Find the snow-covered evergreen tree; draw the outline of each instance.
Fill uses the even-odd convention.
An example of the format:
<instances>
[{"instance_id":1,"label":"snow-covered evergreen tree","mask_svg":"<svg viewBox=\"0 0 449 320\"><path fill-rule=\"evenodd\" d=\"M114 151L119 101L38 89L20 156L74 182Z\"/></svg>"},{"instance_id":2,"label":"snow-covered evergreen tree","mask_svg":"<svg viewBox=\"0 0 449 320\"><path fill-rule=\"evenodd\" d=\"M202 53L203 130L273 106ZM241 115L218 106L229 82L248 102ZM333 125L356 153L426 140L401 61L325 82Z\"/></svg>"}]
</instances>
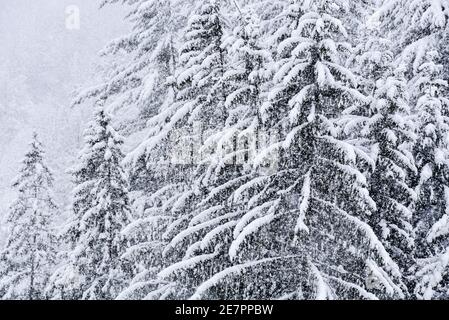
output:
<instances>
[{"instance_id":1,"label":"snow-covered evergreen tree","mask_svg":"<svg viewBox=\"0 0 449 320\"><path fill-rule=\"evenodd\" d=\"M121 162L124 156L120 148L123 143L122 139L111 126L109 117L100 104L95 112L94 119L84 133L85 145L80 155L78 165L72 170L75 186L72 206L73 218L67 226L65 236L70 244L70 250L65 258L64 264L53 274L48 290L49 294L52 298L67 299L114 299L123 288L131 272L129 265L122 257L127 245L126 240L121 234L122 229L130 222L129 202L126 177L121 166Z\"/></svg>"},{"instance_id":2,"label":"snow-covered evergreen tree","mask_svg":"<svg viewBox=\"0 0 449 320\"><path fill-rule=\"evenodd\" d=\"M201 121L202 131L223 127L226 116L225 102L226 98L223 77L225 70L225 51L222 46L222 38L224 31L224 21L221 15L219 1L210 0L204 3L200 8L197 13L192 16L189 21L189 25L185 33L184 42L180 50L180 69L177 79L177 83L180 88L179 93L179 99L182 103L185 109L186 106L190 114L189 122Z\"/></svg>"},{"instance_id":3,"label":"snow-covered evergreen tree","mask_svg":"<svg viewBox=\"0 0 449 320\"><path fill-rule=\"evenodd\" d=\"M45 289L48 280L56 265L56 252L57 248L56 237L53 223L57 211L57 207L53 199L52 189L53 185L53 176L46 164L44 149L35 132L30 147L22 163L20 173L13 185L17 192L17 198L10 207L7 219L10 233L5 247L0 254L0 299L29 300L38 300L46 298Z\"/></svg>"},{"instance_id":4,"label":"snow-covered evergreen tree","mask_svg":"<svg viewBox=\"0 0 449 320\"><path fill-rule=\"evenodd\" d=\"M253 10L245 8L241 11L241 18L233 33L224 37L223 45L227 50L227 70L223 76L223 80L226 84L226 96L225 105L227 112L227 117L223 128L214 133L202 144L201 149L206 150L209 157L199 164L191 191L196 196L190 202L190 210L183 208L185 213L169 227L171 238L169 243L165 250L166 255L175 256L182 260L186 260L203 251L207 251L218 242L222 240L226 242L227 235L236 221L231 221L221 226L231 215L227 214L227 210L236 210L240 216L245 208L241 206L234 206L227 198L251 176L251 161L255 158L261 124L258 115L258 109L260 105L260 92L262 88L264 71L264 64L269 58L269 52L260 47L259 40L261 33L258 19L255 15ZM184 286L182 290L176 293L179 297L185 296L190 288L206 280L215 270L219 271L230 262L226 251L220 250L220 258L215 259L209 271L205 273L197 270ZM171 290L159 291L152 294L168 294ZM208 238L207 242L200 239L204 236ZM170 283L166 288L173 289ZM178 232L173 233L172 227Z\"/></svg>"},{"instance_id":5,"label":"snow-covered evergreen tree","mask_svg":"<svg viewBox=\"0 0 449 320\"><path fill-rule=\"evenodd\" d=\"M400 70L397 74L378 80L375 96L371 106L372 113L362 134L371 141L376 159L375 169L370 178L370 193L377 205L377 213L373 215L370 223L387 248L394 259L402 268L402 272L406 273L412 262L412 253L414 246L414 235L412 223L413 215L412 207L417 195L411 187L410 179L416 172L413 156L408 150L408 143L414 138L406 118L410 115L410 108L407 100L406 83Z\"/></svg>"},{"instance_id":6,"label":"snow-covered evergreen tree","mask_svg":"<svg viewBox=\"0 0 449 320\"><path fill-rule=\"evenodd\" d=\"M366 222L376 206L368 195L366 179L356 167L358 160L371 161L364 152L340 139L339 131L334 122L345 108L366 99L355 88L354 77L344 66L349 47L344 41L347 35L342 23L337 17L341 17L349 3L340 0L337 5L325 0L313 2L299 1L291 6L284 26L274 38L280 41L278 49L278 62L269 69L275 70L274 85L258 115L263 122L263 129L278 140L262 150L254 160L254 170L251 175L236 176L207 193L189 219L188 227L181 231L172 239L168 248L177 251L182 250L184 258L160 272L159 276L168 281L164 291L160 290L153 296L173 297L258 299L263 298L368 298L402 296L398 269ZM274 171L264 172L265 163L279 162ZM201 208L207 203L207 210Z\"/></svg>"},{"instance_id":7,"label":"snow-covered evergreen tree","mask_svg":"<svg viewBox=\"0 0 449 320\"><path fill-rule=\"evenodd\" d=\"M425 0L413 1L394 0L384 2L378 11L374 14L374 18L380 22L381 29L384 33L389 35L396 61L395 65L402 65L404 70L403 91L408 92L410 106L409 112L413 119L411 128L416 135L405 152L410 152L409 158L416 161L417 173L413 178L417 196L417 202L412 211L413 216L412 220L415 234L415 249L408 260L407 264L412 263L412 268L406 273L411 291L417 286L415 293L419 297L429 298L433 295L432 286L438 284L428 279L417 283L413 273L418 269L422 269L418 278L424 279L430 269L426 269L425 257L431 260L436 251L445 250L435 244L428 243L428 235L433 223L441 218L444 207L444 190L445 180L437 179L438 183L432 181L432 174L438 176L437 169L433 170L435 152L444 144L443 140L439 140L438 135L445 135L443 127L436 124L444 122L445 107L440 107L432 103L443 97L441 91L444 75L439 69L444 69L444 60L438 52L442 49L441 44L448 27L449 15L449 2ZM439 198L441 202L437 204L433 202L434 196ZM439 120L435 120L440 111L442 115ZM417 260L417 266L409 260ZM440 189L438 197L435 192ZM428 131L434 126L434 130Z\"/></svg>"},{"instance_id":8,"label":"snow-covered evergreen tree","mask_svg":"<svg viewBox=\"0 0 449 320\"><path fill-rule=\"evenodd\" d=\"M380 7L373 15L370 20L374 21L378 23L383 33L388 35L388 37L394 44L394 53L397 60L396 65L403 64L406 68L406 80L410 81L413 77L417 75L422 60L428 51L438 46L447 31L449 19L449 4L447 0L416 0L412 1L402 0L393 0L389 1L384 1ZM412 92L411 98L418 98L413 96Z\"/></svg>"},{"instance_id":9,"label":"snow-covered evergreen tree","mask_svg":"<svg viewBox=\"0 0 449 320\"><path fill-rule=\"evenodd\" d=\"M444 215L446 206L445 201L445 192L448 169L446 162L448 158L447 148L449 129L447 116L449 101L444 95L447 84L441 77L442 66L438 64L438 55L437 51L430 51L421 66L419 77L416 81L414 88L422 94L416 106L418 130L418 138L414 147L414 152L419 173L416 190L419 197L416 205L415 224L418 231L416 256L421 259L431 253L429 246L426 240L428 232L433 224Z\"/></svg>"},{"instance_id":10,"label":"snow-covered evergreen tree","mask_svg":"<svg viewBox=\"0 0 449 320\"><path fill-rule=\"evenodd\" d=\"M150 127L147 138L127 157L132 176L154 182L153 187L147 194L136 201L139 211L137 220L125 230L127 236L136 239L136 244L129 249L127 255L137 257L138 273L127 290L119 297L126 298L138 296L154 290L156 274L169 260L162 257L169 225L183 213L180 208L194 195L187 187L196 165L201 160L197 156L197 144L205 135L205 131L217 128L224 121L218 119L225 114L224 106L225 98L221 79L224 72L224 50L222 46L223 25L219 4L214 1L208 1L198 6L197 12L190 17L180 52L179 64L176 75L176 94L159 112L146 123ZM143 257L140 252L147 252Z\"/></svg>"},{"instance_id":11,"label":"snow-covered evergreen tree","mask_svg":"<svg viewBox=\"0 0 449 320\"><path fill-rule=\"evenodd\" d=\"M430 51L421 65L419 76L416 80L416 88L421 94L416 109L418 120L418 138L413 151L415 155L419 174L416 189L418 197L415 210L414 225L417 233L415 256L418 260L418 266L422 269L417 272L418 282L416 293L419 298L445 298L449 289L448 275L449 265L447 261L447 256L449 248L449 222L448 218L449 208L449 156L448 152L449 126L449 99L444 96L447 91L447 82L441 79L442 65L438 64L439 58L437 51Z\"/></svg>"},{"instance_id":12,"label":"snow-covered evergreen tree","mask_svg":"<svg viewBox=\"0 0 449 320\"><path fill-rule=\"evenodd\" d=\"M371 35L364 44L358 47L360 54L357 65L360 71L362 87L369 99L365 105L353 107L347 110L348 116L344 117L345 125L345 132L355 132L355 136L368 150L375 162L373 168L369 175L370 194L376 203L377 210L370 218L369 222L396 262L401 266L404 277L409 276L408 269L413 266L414 233L413 228L413 204L416 199L416 195L412 188L412 181L416 172L413 155L409 149L414 137L413 126L410 120L411 110L406 78L404 74L406 69L403 65L399 69L393 70L394 56L392 44L389 40L378 37L379 30L370 30Z\"/></svg>"}]
</instances>

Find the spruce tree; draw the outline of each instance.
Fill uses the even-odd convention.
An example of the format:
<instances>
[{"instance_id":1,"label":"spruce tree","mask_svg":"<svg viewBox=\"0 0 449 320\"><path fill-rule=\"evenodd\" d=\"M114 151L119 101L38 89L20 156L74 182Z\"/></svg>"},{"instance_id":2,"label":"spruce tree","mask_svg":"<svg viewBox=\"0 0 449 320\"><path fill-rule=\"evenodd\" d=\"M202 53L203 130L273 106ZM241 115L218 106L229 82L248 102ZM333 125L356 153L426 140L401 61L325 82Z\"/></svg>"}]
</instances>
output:
<instances>
[{"instance_id":1,"label":"spruce tree","mask_svg":"<svg viewBox=\"0 0 449 320\"><path fill-rule=\"evenodd\" d=\"M436 177L437 183L431 176L441 176L437 169L432 170L436 157L434 151L444 150L438 135L444 135L444 127L436 123L444 123L444 103L440 100L443 95L444 65L442 40L447 32L449 13L449 4L445 1L412 1L396 0L398 1L385 2L375 14L380 23L381 29L384 33L389 34L389 38L393 44L393 51L396 59L395 64L403 66L403 91L408 93L409 112L411 119L409 130L408 147L402 149L403 153L416 162L417 170L409 171L406 184L415 188L417 199L416 205L411 208L412 219L410 220L413 229L415 246L413 251L407 253L408 259L402 259L408 266L404 276L408 278L410 293L421 298L425 297L429 298L433 295L432 286L437 285L439 280L430 280L428 273L430 269L426 268L425 255L431 260L437 252L443 249L427 237L434 222L441 218L444 207L444 191L445 181ZM440 203L436 204L433 199L439 189ZM418 269L422 269L417 278L413 273ZM435 117L440 111L442 115L438 121ZM435 103L439 100L443 105ZM410 137L410 131L415 135ZM431 130L432 126L436 128Z\"/></svg>"},{"instance_id":2,"label":"spruce tree","mask_svg":"<svg viewBox=\"0 0 449 320\"><path fill-rule=\"evenodd\" d=\"M410 179L416 172L414 160L406 145L412 141L413 135L406 117L410 114L410 108L408 104L405 80L398 70L398 74L389 76L377 82L377 88L372 105L372 114L363 133L371 141L376 159L375 169L370 178L370 193L377 205L377 212L373 215L370 223L394 259L401 266L405 276L412 263L412 252L414 248L414 233L412 225L413 212L412 208L417 195L411 187Z\"/></svg>"},{"instance_id":3,"label":"spruce tree","mask_svg":"<svg viewBox=\"0 0 449 320\"><path fill-rule=\"evenodd\" d=\"M98 106L95 112L94 119L84 133L85 145L79 156L78 164L72 171L75 187L73 193L73 202L71 206L73 211L73 217L66 228L65 237L70 246L70 250L65 257L66 261L54 274L48 290L52 298L65 299L114 299L125 285L131 272L126 261L122 257L127 245L125 239L121 234L122 229L130 223L130 215L127 185L127 180L121 165L124 156L121 150L123 140L111 126L111 120L102 107Z\"/></svg>"},{"instance_id":4,"label":"spruce tree","mask_svg":"<svg viewBox=\"0 0 449 320\"><path fill-rule=\"evenodd\" d=\"M402 297L398 266L393 262L366 222L376 206L368 194L366 179L356 166L359 159L370 161L361 150L340 139L335 121L344 109L365 99L355 88L354 77L344 66L349 45L343 41L347 35L339 16L348 5L344 0L333 6L329 1L299 2L290 6L291 18L280 31L277 64L270 66L275 71L274 86L268 94L268 100L258 112L263 124L263 129L279 139L262 150L254 160L255 177L240 176L212 190L208 196L198 204L198 209L208 200L215 204L208 209L194 212L188 228L178 233L171 242L169 248L186 248L183 259L162 271L159 276L171 283L171 296L222 299L237 298L244 299L285 298L308 299ZM273 161L273 151L279 164L274 171L266 171L264 166ZM240 177L241 186L229 193L229 185L234 185Z\"/></svg>"},{"instance_id":5,"label":"spruce tree","mask_svg":"<svg viewBox=\"0 0 449 320\"><path fill-rule=\"evenodd\" d=\"M415 209L414 224L416 232L416 248L414 256L418 261L419 270L417 274L418 278L416 293L419 298L447 298L448 285L448 268L447 257L449 250L449 223L448 219L449 207L449 156L448 152L449 120L449 100L445 96L447 89L447 82L441 79L442 65L438 64L439 57L437 51L429 51L419 69L420 73L414 84L421 95L417 103L418 138L413 150L415 155L418 169L418 176L416 190L418 196Z\"/></svg>"},{"instance_id":6,"label":"spruce tree","mask_svg":"<svg viewBox=\"0 0 449 320\"><path fill-rule=\"evenodd\" d=\"M186 297L193 288L230 264L226 247L220 244L221 240L229 245L229 234L236 222L232 217L241 216L245 209L242 205L235 206L229 198L233 192L255 175L251 171L251 162L256 154L257 140L261 123L257 113L260 103L260 94L264 80L264 64L269 58L269 53L258 44L261 33L258 19L251 10L244 8L241 12L241 17L233 33L224 37L223 44L227 52L226 71L222 77L226 85L224 104L228 115L222 128L216 128L216 132L199 147L208 151L209 156L197 166L191 190L195 196L190 202L190 206L183 208L184 214L172 224L177 232L172 232L165 250L167 256L178 257L171 262L183 264L188 259L196 260L198 256L210 256L209 251L215 247L218 251L205 272L203 267L198 263L191 266L192 271L186 277L181 276L182 287L174 293L178 297ZM228 210L236 210L233 215ZM167 287L173 290L173 285Z\"/></svg>"},{"instance_id":7,"label":"spruce tree","mask_svg":"<svg viewBox=\"0 0 449 320\"><path fill-rule=\"evenodd\" d=\"M188 210L183 207L188 205L194 196L189 183L199 159L197 145L210 131L223 125L224 105L225 97L221 80L224 72L224 51L221 45L223 23L219 10L219 4L213 0L199 5L196 11L190 18L183 39L183 44L179 51L179 64L176 71L175 83L176 87L174 98L146 123L150 127L147 137L128 157L132 173L154 181L153 187L146 196L138 201L140 207L138 219L125 230L128 237L136 239L128 254L137 257L139 252L147 252L147 256L140 256L136 261L139 271L129 287L120 297L125 298L140 296L152 291L157 287L156 274L167 264L171 257L163 256L163 251L170 233L175 233L180 222Z\"/></svg>"},{"instance_id":8,"label":"spruce tree","mask_svg":"<svg viewBox=\"0 0 449 320\"><path fill-rule=\"evenodd\" d=\"M10 207L7 218L10 228L10 233L5 247L0 254L0 299L14 299L35 300L46 299L45 287L56 265L56 254L57 246L53 220L57 211L57 207L54 201L52 192L53 184L53 176L45 162L45 153L36 133L34 133L30 148L22 162L20 173L13 185L17 192L17 198Z\"/></svg>"}]
</instances>

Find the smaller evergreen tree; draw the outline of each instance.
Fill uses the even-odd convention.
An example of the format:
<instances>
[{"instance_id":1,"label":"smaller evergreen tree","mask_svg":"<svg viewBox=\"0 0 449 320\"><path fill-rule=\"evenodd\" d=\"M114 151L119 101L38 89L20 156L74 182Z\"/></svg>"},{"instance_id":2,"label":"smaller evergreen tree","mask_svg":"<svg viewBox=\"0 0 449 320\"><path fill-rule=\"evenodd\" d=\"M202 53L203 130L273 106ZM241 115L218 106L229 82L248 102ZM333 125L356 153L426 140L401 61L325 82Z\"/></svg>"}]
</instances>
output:
<instances>
[{"instance_id":1,"label":"smaller evergreen tree","mask_svg":"<svg viewBox=\"0 0 449 320\"><path fill-rule=\"evenodd\" d=\"M444 97L444 92L447 88L447 82L441 79L442 65L437 64L438 55L437 51L429 51L419 69L420 71L415 82L415 87L421 95L417 103L418 125L418 139L414 147L414 153L416 160L419 174L416 183L416 192L418 196L415 210L414 225L416 232L416 243L415 256L418 265L417 282L415 293L417 297L426 299L435 298L447 298L449 286L449 185L449 154L448 150L449 136L449 99Z\"/></svg>"},{"instance_id":2,"label":"smaller evergreen tree","mask_svg":"<svg viewBox=\"0 0 449 320\"><path fill-rule=\"evenodd\" d=\"M411 114L407 99L405 80L401 74L402 70L397 70L393 74L377 81L375 93L366 125L362 133L371 143L372 149L376 162L375 169L369 179L370 193L377 206L377 212L371 216L370 224L393 258L402 269L405 275L412 263L412 253L414 246L414 236L412 224L412 218L413 214L412 207L417 195L411 187L410 179L417 172L412 155L408 150L408 144L412 141L413 133L406 118Z\"/></svg>"},{"instance_id":3,"label":"smaller evergreen tree","mask_svg":"<svg viewBox=\"0 0 449 320\"><path fill-rule=\"evenodd\" d=\"M56 212L57 208L52 196L53 177L44 160L45 153L36 133L34 133L30 148L22 162L20 173L13 185L19 195L10 208L7 220L10 225L10 234L5 248L0 255L0 299L20 299L33 300L46 299L44 289L56 263L56 240L52 224L52 219Z\"/></svg>"},{"instance_id":4,"label":"smaller evergreen tree","mask_svg":"<svg viewBox=\"0 0 449 320\"><path fill-rule=\"evenodd\" d=\"M67 227L65 235L72 247L67 257L68 261L53 276L48 290L53 298L71 299L114 299L123 287L129 273L126 263L121 257L126 247L126 242L120 231L130 222L127 183L121 164L124 155L120 149L123 142L122 138L118 135L112 127L110 118L100 106L95 114L94 119L85 133L85 146L81 153L78 166L72 170L75 184L74 195L72 207L74 217Z\"/></svg>"}]
</instances>

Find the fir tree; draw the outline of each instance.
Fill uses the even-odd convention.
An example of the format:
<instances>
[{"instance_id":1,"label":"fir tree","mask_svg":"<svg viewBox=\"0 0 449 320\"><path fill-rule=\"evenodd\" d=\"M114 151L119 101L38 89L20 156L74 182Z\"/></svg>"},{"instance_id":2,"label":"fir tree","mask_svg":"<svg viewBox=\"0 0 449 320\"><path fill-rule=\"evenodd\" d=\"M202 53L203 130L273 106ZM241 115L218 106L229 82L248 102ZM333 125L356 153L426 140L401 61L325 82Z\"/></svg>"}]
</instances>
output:
<instances>
[{"instance_id":1,"label":"fir tree","mask_svg":"<svg viewBox=\"0 0 449 320\"><path fill-rule=\"evenodd\" d=\"M370 193L377 205L377 213L372 217L371 224L397 263L402 267L402 271L406 273L412 262L412 253L414 246L414 234L412 224L413 213L411 209L417 195L410 186L410 179L416 171L413 157L407 149L407 145L414 136L405 119L410 114L404 78L399 74L378 81L376 94L372 106L373 113L365 129L366 136L371 139L376 157L376 167L370 179Z\"/></svg>"},{"instance_id":2,"label":"fir tree","mask_svg":"<svg viewBox=\"0 0 449 320\"><path fill-rule=\"evenodd\" d=\"M219 6L214 0L198 6L197 12L190 17L180 52L179 64L176 75L176 94L173 100L148 121L150 128L148 136L128 157L133 175L137 173L154 181L154 188L145 197L138 201L140 205L139 217L126 231L127 235L136 239L136 244L127 251L130 256L137 256L139 252L148 252L147 256L138 258L136 264L140 271L134 279L130 287L120 296L124 298L141 295L154 290L156 274L170 259L162 256L168 234L173 231L169 226L175 226L178 219L185 212L183 206L188 204L194 193L187 187L196 165L201 160L197 156L197 143L206 136L206 131L219 127L224 122L220 118L224 111L224 97L221 78L224 72L224 51L221 46L221 41L223 24L219 11Z\"/></svg>"},{"instance_id":3,"label":"fir tree","mask_svg":"<svg viewBox=\"0 0 449 320\"><path fill-rule=\"evenodd\" d=\"M448 214L449 210L449 156L448 151L449 119L449 101L444 95L447 90L447 82L441 79L442 65L437 64L439 59L437 51L429 51L421 66L419 76L415 83L417 89L421 94L416 107L418 114L418 139L414 147L414 151L418 169L418 177L416 189L418 197L415 210L414 223L416 234L416 248L414 256L418 261L419 270L417 274L419 279L417 284L416 293L419 298L442 298L447 297L448 285L448 263L445 263L449 246L448 234L449 230Z\"/></svg>"},{"instance_id":4,"label":"fir tree","mask_svg":"<svg viewBox=\"0 0 449 320\"><path fill-rule=\"evenodd\" d=\"M193 186L189 191L196 196L183 209L183 213L169 228L170 241L165 249L165 255L179 257L172 262L182 263L190 258L195 259L197 255L210 256L209 249L219 245L220 241L229 242L229 233L237 222L232 219L228 221L230 217L242 215L243 206L234 206L228 197L252 176L251 165L257 147L260 124L257 110L260 104L260 93L264 79L263 65L269 57L268 52L259 46L258 39L261 34L257 17L250 10L242 9L240 22L232 34L224 37L223 45L227 50L227 70L223 76L223 81L227 83L225 104L227 115L224 126L202 144L200 149L208 151L208 157L200 163L194 177ZM202 272L203 266L193 265L194 271L187 277L181 277L185 282L180 290L175 293L177 297L184 297L194 287L229 264L228 253L222 245L207 272ZM169 282L164 293L173 292L173 284ZM229 214L228 210L235 210L237 214ZM178 232L172 232L171 227Z\"/></svg>"},{"instance_id":5,"label":"fir tree","mask_svg":"<svg viewBox=\"0 0 449 320\"><path fill-rule=\"evenodd\" d=\"M184 105L190 105L190 121L201 121L202 131L220 128L224 125L224 120L226 117L226 110L224 104L226 98L223 77L225 65L225 52L222 46L222 38L224 30L224 23L220 11L219 1L210 0L205 2L193 16L189 19L189 23L184 38L184 43L180 50L180 69L177 78L177 83L180 88L179 93L179 98Z\"/></svg>"},{"instance_id":6,"label":"fir tree","mask_svg":"<svg viewBox=\"0 0 449 320\"><path fill-rule=\"evenodd\" d=\"M268 298L368 298L402 296L402 291L398 284L399 270L365 221L376 207L368 194L366 179L356 168L357 161L366 157L363 152L340 139L334 122L343 109L352 103L358 103L365 98L354 88L354 75L344 67L348 45L342 41L346 35L342 22L331 14L338 14L349 4L333 5L326 0L313 3L305 2L290 7L295 14L279 34L278 62L273 68L276 73L273 80L275 84L260 112L263 128L280 139L269 145L254 160L256 177L238 176L215 188L197 205L199 209L210 200L208 210L194 211L188 227L178 233L171 242L169 248L187 248L181 261L171 265L158 275L171 282L171 297L263 299ZM264 163L273 161L272 152L278 152L279 166L272 171L264 172Z\"/></svg>"},{"instance_id":7,"label":"fir tree","mask_svg":"<svg viewBox=\"0 0 449 320\"><path fill-rule=\"evenodd\" d=\"M94 119L84 133L85 145L79 157L79 164L72 170L75 186L72 206L73 218L66 229L65 237L69 241L71 248L62 267L53 276L48 291L53 298L72 299L114 299L125 285L131 271L122 256L127 244L120 231L130 222L129 202L126 177L121 166L123 154L120 148L123 143L122 139L111 126L111 120L102 107L98 107L95 113Z\"/></svg>"},{"instance_id":8,"label":"fir tree","mask_svg":"<svg viewBox=\"0 0 449 320\"><path fill-rule=\"evenodd\" d=\"M414 140L413 124L410 120L411 112L410 102L405 75L405 66L393 71L392 65L394 58L393 50L389 41L375 36L376 31L372 31L373 36L364 44L358 47L360 54L357 65L359 71L362 87L369 98L363 105L350 107L343 118L345 133L357 140L367 151L374 162L367 174L370 188L369 192L376 204L376 210L367 221L395 260L402 268L403 277L409 277L408 269L413 266L414 235L413 224L413 206L417 196L412 188L412 181L417 171L413 155L410 151L410 146Z\"/></svg>"},{"instance_id":9,"label":"fir tree","mask_svg":"<svg viewBox=\"0 0 449 320\"><path fill-rule=\"evenodd\" d=\"M53 222L57 211L57 207L53 199L52 189L53 185L53 176L45 162L45 154L42 145L39 141L36 133L34 133L30 148L22 162L20 173L13 185L18 194L16 199L11 206L8 214L7 221L10 225L10 234L5 247L0 256L0 299L12 299L37 300L46 298L45 289L48 280L56 265L56 255L57 245Z\"/></svg>"},{"instance_id":10,"label":"fir tree","mask_svg":"<svg viewBox=\"0 0 449 320\"><path fill-rule=\"evenodd\" d=\"M420 281L412 274L417 268L423 270L418 278L427 277L424 256L428 255L433 256L441 247L427 243L427 238L433 223L440 218L444 207L444 179L436 183L432 181L432 174L440 175L430 169L434 163L432 159L441 142L436 136L444 130L440 125L433 133L424 131L432 126L432 118L441 111L443 115L445 107L432 106L428 105L439 99L437 93L441 88L441 84L444 77L441 72L437 75L437 69L444 69L444 59L437 58L443 65L439 67L434 59L439 54L435 51L441 50L441 43L448 25L449 5L446 1L408 1L398 0L385 2L375 14L375 18L379 20L382 31L389 31L396 58L395 64L403 66L403 91L408 93L410 107L408 113L413 117L409 128L415 135L412 139L408 138L410 142L408 147L402 150L411 160L416 162L417 172L409 171L407 184L415 187L417 195L417 201L411 212L413 216L411 220L414 233L415 248L405 260L409 268L403 275L408 278L410 290L420 297L431 297L433 293L432 286L433 280L429 280L429 286ZM440 199L442 207L435 209L439 205L432 204L433 192L440 189ZM440 84L440 89L435 90L436 83ZM425 155L425 150L430 151L429 155ZM429 54L435 56L429 59ZM415 286L420 287L414 291Z\"/></svg>"}]
</instances>

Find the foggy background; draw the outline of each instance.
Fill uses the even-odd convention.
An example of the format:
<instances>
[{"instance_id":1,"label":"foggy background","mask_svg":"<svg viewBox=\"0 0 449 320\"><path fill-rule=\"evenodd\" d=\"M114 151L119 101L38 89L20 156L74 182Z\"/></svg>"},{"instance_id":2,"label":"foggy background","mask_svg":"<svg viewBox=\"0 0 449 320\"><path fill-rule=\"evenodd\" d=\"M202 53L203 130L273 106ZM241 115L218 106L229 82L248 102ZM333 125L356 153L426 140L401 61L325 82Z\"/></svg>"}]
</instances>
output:
<instances>
[{"instance_id":1,"label":"foggy background","mask_svg":"<svg viewBox=\"0 0 449 320\"><path fill-rule=\"evenodd\" d=\"M101 74L99 52L110 40L127 32L128 27L124 21L125 11L124 6L111 6L98 10L99 0L0 0L0 247L3 243L5 235L4 219L5 213L14 195L9 189L12 180L17 174L22 156L27 149L33 130L37 131L48 152L47 157L56 179L56 197L62 209L66 204L70 190L70 177L65 172L77 154L83 128L89 117L91 109L89 105L71 109L70 104L76 91L98 81ZM80 30L70 30L66 28L66 8L70 5L76 5L80 11Z\"/></svg>"}]
</instances>

